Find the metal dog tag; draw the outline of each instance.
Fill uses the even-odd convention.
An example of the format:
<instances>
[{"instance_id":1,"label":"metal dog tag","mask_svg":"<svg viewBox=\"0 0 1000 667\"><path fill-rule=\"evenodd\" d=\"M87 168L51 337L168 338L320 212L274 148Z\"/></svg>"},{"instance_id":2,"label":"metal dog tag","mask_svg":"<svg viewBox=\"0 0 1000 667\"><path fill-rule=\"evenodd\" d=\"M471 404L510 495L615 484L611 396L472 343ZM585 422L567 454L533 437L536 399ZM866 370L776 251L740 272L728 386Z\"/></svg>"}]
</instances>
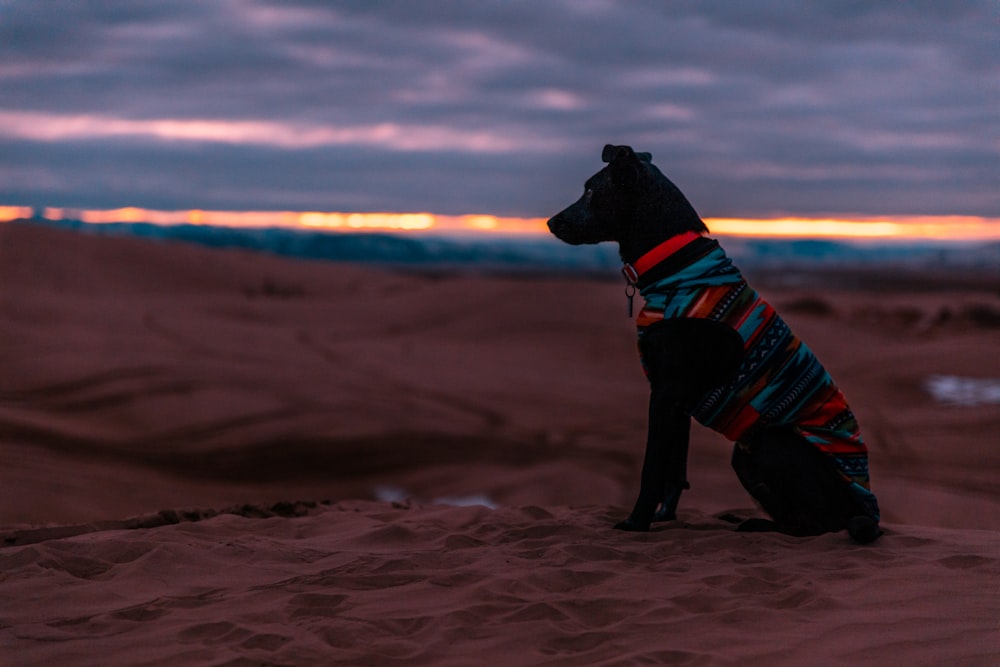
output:
<instances>
[{"instance_id":1,"label":"metal dog tag","mask_svg":"<svg viewBox=\"0 0 1000 667\"><path fill-rule=\"evenodd\" d=\"M639 276L635 268L630 263L625 263L622 268L621 272L626 282L625 292L627 299L627 313L629 318L633 318L633 298L636 290L636 286Z\"/></svg>"}]
</instances>

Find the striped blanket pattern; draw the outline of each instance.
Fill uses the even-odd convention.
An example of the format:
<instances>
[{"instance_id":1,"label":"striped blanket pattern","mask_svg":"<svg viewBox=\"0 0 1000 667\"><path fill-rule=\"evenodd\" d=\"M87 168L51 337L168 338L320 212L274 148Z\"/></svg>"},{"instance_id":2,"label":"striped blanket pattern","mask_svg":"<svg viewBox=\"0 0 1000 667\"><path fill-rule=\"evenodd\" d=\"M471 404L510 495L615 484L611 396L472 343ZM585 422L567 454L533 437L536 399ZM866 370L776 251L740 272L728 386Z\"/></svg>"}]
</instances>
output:
<instances>
[{"instance_id":1,"label":"striped blanket pattern","mask_svg":"<svg viewBox=\"0 0 1000 667\"><path fill-rule=\"evenodd\" d=\"M878 521L879 515L877 500L870 490L867 448L862 438L857 421L842 393L813 353L790 329L773 308L749 285L718 244L707 244L705 252L674 272L639 288L646 302L637 319L640 338L645 328L666 318L703 318L723 323L738 332L744 343L744 357L736 376L729 384L709 391L689 412L697 421L738 443L766 427L787 427L800 435L802 439L829 457L868 513Z\"/></svg>"}]
</instances>

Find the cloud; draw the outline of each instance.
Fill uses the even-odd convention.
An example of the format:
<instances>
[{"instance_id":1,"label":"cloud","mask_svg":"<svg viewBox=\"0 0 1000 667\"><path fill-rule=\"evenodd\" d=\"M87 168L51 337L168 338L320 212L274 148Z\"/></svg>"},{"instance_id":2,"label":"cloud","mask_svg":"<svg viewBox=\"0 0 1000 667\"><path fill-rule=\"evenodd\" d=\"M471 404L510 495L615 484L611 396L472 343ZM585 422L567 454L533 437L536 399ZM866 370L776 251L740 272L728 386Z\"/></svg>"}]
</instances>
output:
<instances>
[{"instance_id":1,"label":"cloud","mask_svg":"<svg viewBox=\"0 0 1000 667\"><path fill-rule=\"evenodd\" d=\"M379 147L391 151L416 152L434 150L444 146L456 152L500 153L518 150L540 150L556 148L555 142L544 138L485 131L465 131L444 126L420 125L399 125L392 123L347 126L319 125L265 121L192 119L152 119L138 120L96 115L63 115L0 111L0 133L11 138L48 142L82 139L95 140L114 137L190 142L261 145L290 149L341 146L345 145Z\"/></svg>"},{"instance_id":2,"label":"cloud","mask_svg":"<svg viewBox=\"0 0 1000 667\"><path fill-rule=\"evenodd\" d=\"M81 206L207 207L214 201L232 208L387 210L539 216L558 209L598 167L603 142L628 143L653 152L657 164L681 186L704 215L764 215L776 213L960 214L998 216L1000 64L994 31L999 12L993 2L856 3L843 1L680 2L524 1L259 2L248 0L77 3L9 0L0 6L0 112L0 203Z\"/></svg>"}]
</instances>

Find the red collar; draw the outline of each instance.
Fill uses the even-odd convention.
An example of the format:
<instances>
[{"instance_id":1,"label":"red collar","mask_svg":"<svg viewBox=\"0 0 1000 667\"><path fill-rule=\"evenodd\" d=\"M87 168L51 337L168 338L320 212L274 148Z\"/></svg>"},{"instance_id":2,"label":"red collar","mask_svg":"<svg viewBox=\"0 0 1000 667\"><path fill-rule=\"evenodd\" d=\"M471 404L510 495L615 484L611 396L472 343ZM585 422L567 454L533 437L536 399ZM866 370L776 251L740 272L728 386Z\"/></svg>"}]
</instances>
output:
<instances>
[{"instance_id":1,"label":"red collar","mask_svg":"<svg viewBox=\"0 0 1000 667\"><path fill-rule=\"evenodd\" d=\"M652 268L695 240L702 237L701 233L689 231L673 237L658 245L640 257L632 264L625 262L621 272L630 284L635 285L640 277Z\"/></svg>"}]
</instances>

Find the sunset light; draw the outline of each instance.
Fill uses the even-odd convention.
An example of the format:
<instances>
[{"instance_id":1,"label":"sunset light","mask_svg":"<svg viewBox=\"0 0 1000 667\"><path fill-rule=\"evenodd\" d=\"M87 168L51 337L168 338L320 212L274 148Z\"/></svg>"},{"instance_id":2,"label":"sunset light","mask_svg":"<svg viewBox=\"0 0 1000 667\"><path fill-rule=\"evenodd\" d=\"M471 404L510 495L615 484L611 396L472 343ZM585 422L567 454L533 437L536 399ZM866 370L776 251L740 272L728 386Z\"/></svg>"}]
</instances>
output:
<instances>
[{"instance_id":1,"label":"sunset light","mask_svg":"<svg viewBox=\"0 0 1000 667\"><path fill-rule=\"evenodd\" d=\"M0 206L0 221L4 222L23 218L27 218L31 216L34 210L30 207L4 206Z\"/></svg>"},{"instance_id":2,"label":"sunset light","mask_svg":"<svg viewBox=\"0 0 1000 667\"><path fill-rule=\"evenodd\" d=\"M164 211L127 207L107 210L89 210L54 208L41 209L42 217L51 220L73 219L96 224L119 222L145 222L164 225L183 224L253 228L274 227L340 231L430 231L452 233L547 234L546 218L503 217L488 215L441 215L424 212L414 213L371 212L365 213L269 211L217 211L197 210ZM1000 218L965 216L895 216L879 218L784 218L762 219L705 218L711 233L726 236L779 238L817 238L962 241L1000 240ZM34 210L30 207L0 206L0 222L32 217Z\"/></svg>"},{"instance_id":3,"label":"sunset light","mask_svg":"<svg viewBox=\"0 0 1000 667\"><path fill-rule=\"evenodd\" d=\"M803 218L747 219L718 218L705 220L712 233L724 235L766 237L885 239L982 240L1000 240L1000 219L969 216L900 216L896 217L863 219L824 219Z\"/></svg>"},{"instance_id":4,"label":"sunset light","mask_svg":"<svg viewBox=\"0 0 1000 667\"><path fill-rule=\"evenodd\" d=\"M420 230L429 229L435 226L435 216L426 213L410 214L371 213L328 213L308 212L298 214L298 224L302 226L329 229L381 229Z\"/></svg>"}]
</instances>

